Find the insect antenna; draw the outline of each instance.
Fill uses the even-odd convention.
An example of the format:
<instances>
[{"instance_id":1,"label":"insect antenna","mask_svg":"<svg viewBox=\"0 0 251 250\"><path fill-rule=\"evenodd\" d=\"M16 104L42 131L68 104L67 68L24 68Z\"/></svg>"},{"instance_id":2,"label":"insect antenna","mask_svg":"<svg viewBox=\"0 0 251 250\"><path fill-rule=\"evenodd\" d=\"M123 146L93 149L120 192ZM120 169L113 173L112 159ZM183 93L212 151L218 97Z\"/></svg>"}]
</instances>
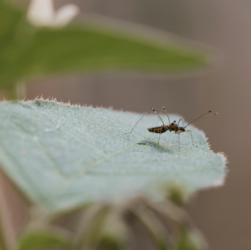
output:
<instances>
[{"instance_id":1,"label":"insect antenna","mask_svg":"<svg viewBox=\"0 0 251 250\"><path fill-rule=\"evenodd\" d=\"M211 111L209 111L205 113L200 116L194 120L193 120L187 124L184 128L185 128L192 123L200 119L201 118L202 118L213 115L218 115L218 113L213 113L212 115Z\"/></svg>"}]
</instances>

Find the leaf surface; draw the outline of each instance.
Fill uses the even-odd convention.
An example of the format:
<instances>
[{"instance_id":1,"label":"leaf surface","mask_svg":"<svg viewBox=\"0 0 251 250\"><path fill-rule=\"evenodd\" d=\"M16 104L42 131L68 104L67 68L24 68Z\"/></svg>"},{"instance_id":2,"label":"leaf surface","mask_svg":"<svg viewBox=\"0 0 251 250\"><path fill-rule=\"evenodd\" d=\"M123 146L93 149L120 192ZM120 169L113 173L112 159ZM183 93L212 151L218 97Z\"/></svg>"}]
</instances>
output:
<instances>
[{"instance_id":1,"label":"leaf surface","mask_svg":"<svg viewBox=\"0 0 251 250\"><path fill-rule=\"evenodd\" d=\"M225 161L223 155L213 153L209 148L204 134L193 126L188 126L192 131L196 148L192 146L191 138L189 133L181 133L181 152L179 152L178 141L178 136L173 133L167 132L161 135L160 145L158 145L158 134L149 133L147 128L156 126L158 118L154 115L145 116L136 127L132 134L126 135L140 118L141 114L122 112L106 109L66 105L52 101L36 100L35 101L5 102L0 103L0 164L7 174L30 199L33 203L43 206L55 211L71 207L95 200L122 199L136 192L143 192L155 199L161 199L163 195L163 186L176 182L190 192L222 183L225 173ZM171 115L171 120L179 118L175 115Z\"/></svg>"}]
</instances>

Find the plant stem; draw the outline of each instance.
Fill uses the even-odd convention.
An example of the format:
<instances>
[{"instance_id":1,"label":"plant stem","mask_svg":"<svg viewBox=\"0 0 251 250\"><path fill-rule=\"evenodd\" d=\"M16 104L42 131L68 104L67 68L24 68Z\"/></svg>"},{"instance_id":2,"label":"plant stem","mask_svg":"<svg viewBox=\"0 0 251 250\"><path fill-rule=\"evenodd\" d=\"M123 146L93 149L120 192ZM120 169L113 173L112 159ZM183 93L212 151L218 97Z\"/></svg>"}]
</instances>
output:
<instances>
[{"instance_id":1,"label":"plant stem","mask_svg":"<svg viewBox=\"0 0 251 250\"><path fill-rule=\"evenodd\" d=\"M0 249L3 250L8 250L7 244L3 230L2 220L1 217L1 212L0 215Z\"/></svg>"},{"instance_id":2,"label":"plant stem","mask_svg":"<svg viewBox=\"0 0 251 250\"><path fill-rule=\"evenodd\" d=\"M2 182L3 184L1 177L1 170L0 173L0 207L0 250L10 250L9 247L9 242L7 238L7 231L5 227L4 218L5 220L5 215L4 210L5 212L5 206L4 208L5 203L3 193L3 189Z\"/></svg>"}]
</instances>

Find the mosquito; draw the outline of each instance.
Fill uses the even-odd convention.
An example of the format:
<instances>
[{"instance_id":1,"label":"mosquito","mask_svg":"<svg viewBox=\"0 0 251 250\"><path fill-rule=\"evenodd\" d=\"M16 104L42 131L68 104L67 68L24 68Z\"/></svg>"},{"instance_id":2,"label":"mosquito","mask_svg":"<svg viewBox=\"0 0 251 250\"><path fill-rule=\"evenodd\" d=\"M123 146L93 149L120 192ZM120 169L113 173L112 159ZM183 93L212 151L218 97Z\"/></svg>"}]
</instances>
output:
<instances>
[{"instance_id":1,"label":"mosquito","mask_svg":"<svg viewBox=\"0 0 251 250\"><path fill-rule=\"evenodd\" d=\"M160 136L163 132L164 133L167 131L174 132L179 135L179 152L180 150L180 134L184 132L189 132L191 136L192 143L195 147L191 130L186 130L186 127L192 123L204 117L213 115L217 115L219 113L213 113L210 111L207 112L201 115L187 124L185 127L184 123L183 118L180 118L178 122L178 124L175 120L171 124L170 119L166 110L164 106L161 111L162 112L163 110L166 114L169 122L169 125L165 125L162 119L158 113L152 108L147 111L138 121L134 126L130 132L125 134L131 134L134 129L136 126L141 120L141 119L151 111L155 113L159 118L161 121L163 125L155 127L149 128L148 129L149 132L161 134L159 136L158 143L159 146ZM182 120L183 126L179 126L179 124Z\"/></svg>"}]
</instances>

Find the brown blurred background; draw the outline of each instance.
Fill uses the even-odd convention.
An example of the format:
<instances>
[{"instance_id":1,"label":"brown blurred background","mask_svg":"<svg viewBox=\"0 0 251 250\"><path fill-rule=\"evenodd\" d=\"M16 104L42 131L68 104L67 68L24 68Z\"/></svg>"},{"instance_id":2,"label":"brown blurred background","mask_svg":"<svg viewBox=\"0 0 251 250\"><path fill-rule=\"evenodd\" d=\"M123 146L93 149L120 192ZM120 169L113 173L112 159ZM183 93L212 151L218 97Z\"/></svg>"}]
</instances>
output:
<instances>
[{"instance_id":1,"label":"brown blurred background","mask_svg":"<svg viewBox=\"0 0 251 250\"><path fill-rule=\"evenodd\" d=\"M159 109L165 105L169 113L177 113L189 120L210 109L219 112L219 116L212 119L206 119L199 121L196 125L206 133L214 151L219 152L225 152L229 162L228 166L229 170L225 185L222 187L201 192L190 202L188 209L196 224L202 231L208 240L211 250L238 250L251 250L251 198L249 194L251 187L251 162L250 144L251 132L250 128L251 120L249 113L251 103L251 1L241 0L153 0L77 0L67 1L59 0L55 2L59 6L69 2L75 3L81 7L83 17L86 13L93 13L120 20L128 21L169 32L212 46L219 52L221 64L212 71L201 75L174 79L155 76L146 76L138 74L124 74L113 73L106 74L74 75L62 78L55 77L37 80L37 84L30 84L27 89L27 98L32 99L37 96L54 97L65 102L98 105L131 111L143 112L152 107Z\"/></svg>"}]
</instances>

